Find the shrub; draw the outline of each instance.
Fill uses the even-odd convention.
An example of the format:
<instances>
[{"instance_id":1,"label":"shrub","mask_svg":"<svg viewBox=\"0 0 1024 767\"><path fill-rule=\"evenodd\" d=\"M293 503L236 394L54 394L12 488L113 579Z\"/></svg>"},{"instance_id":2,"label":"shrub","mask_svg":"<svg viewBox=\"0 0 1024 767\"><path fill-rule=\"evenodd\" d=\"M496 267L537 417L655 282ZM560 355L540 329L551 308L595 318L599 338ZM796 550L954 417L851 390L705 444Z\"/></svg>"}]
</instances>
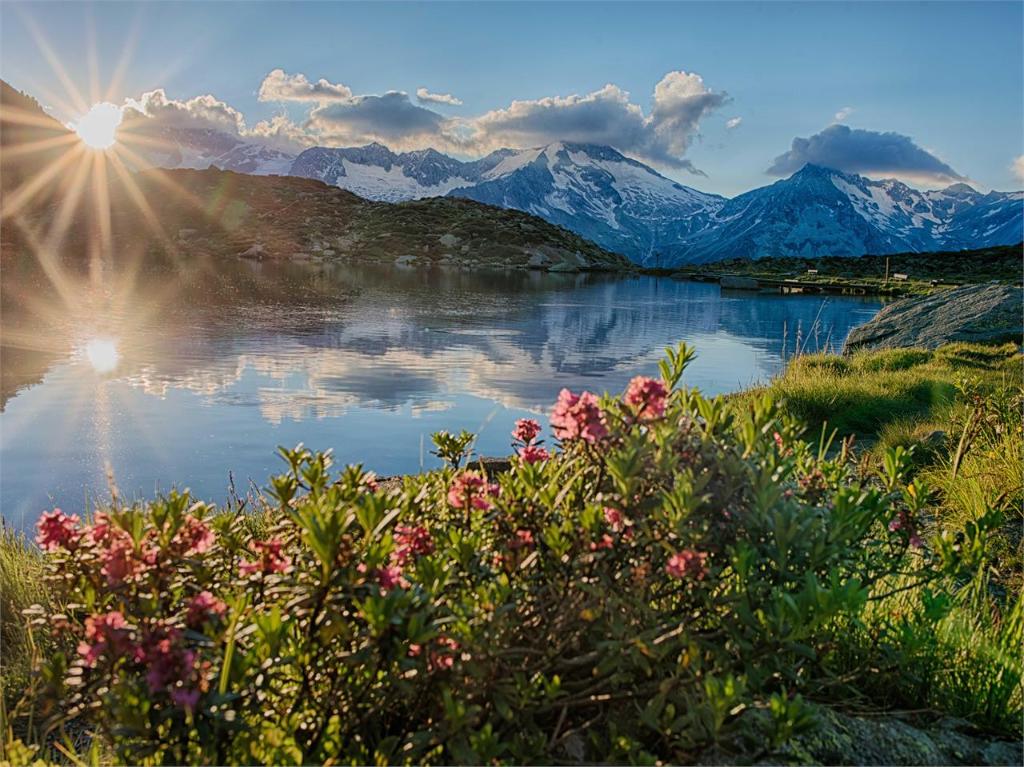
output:
<instances>
[{"instance_id":1,"label":"shrub","mask_svg":"<svg viewBox=\"0 0 1024 767\"><path fill-rule=\"evenodd\" d=\"M922 546L920 522L927 493L903 481L909 464L905 451L892 449L877 480L859 478L844 443L831 459L828 440L813 446L799 440L799 426L766 396L731 404L676 386L692 354L683 346L662 364L662 380L634 379L623 399L562 392L553 419L562 443L550 452L539 443L534 423L517 423L512 470L493 477L467 459L468 438L438 437L448 468L404 479L398 489L383 489L358 466L333 473L329 454L282 449L288 471L271 479L268 496L278 518L267 527L253 525L246 513L219 511L178 492L138 507L109 509L87 525L54 513L41 522L39 542L47 551L49 584L68 606L59 613L42 606L30 610L35 632L53 634L58 645L41 670L39 694L50 708L41 739L78 717L125 763L511 762L687 760L720 737L746 708L765 705L779 722L778 740L808 725L801 699L835 694L859 674L841 680L833 673L851 626L858 626L875 594L906 578L918 587L966 572L983 540Z\"/></svg>"}]
</instances>

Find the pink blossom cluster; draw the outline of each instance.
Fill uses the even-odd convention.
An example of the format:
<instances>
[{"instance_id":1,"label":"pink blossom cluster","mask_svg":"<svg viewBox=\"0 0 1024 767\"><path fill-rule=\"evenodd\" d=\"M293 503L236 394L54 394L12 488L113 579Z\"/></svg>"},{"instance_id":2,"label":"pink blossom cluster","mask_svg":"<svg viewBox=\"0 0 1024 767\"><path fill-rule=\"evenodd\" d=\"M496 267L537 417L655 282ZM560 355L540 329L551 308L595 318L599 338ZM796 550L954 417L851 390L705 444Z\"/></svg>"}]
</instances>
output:
<instances>
[{"instance_id":1,"label":"pink blossom cluster","mask_svg":"<svg viewBox=\"0 0 1024 767\"><path fill-rule=\"evenodd\" d=\"M64 514L59 507L50 512L43 512L37 524L37 531L36 542L44 551L54 551L60 548L71 550L76 546L80 533L78 516Z\"/></svg>"},{"instance_id":2,"label":"pink blossom cluster","mask_svg":"<svg viewBox=\"0 0 1024 767\"><path fill-rule=\"evenodd\" d=\"M260 573L264 575L289 572L291 568L291 560L282 553L283 543L277 538L264 541L256 540L250 544L251 551L259 556L254 560L242 559L239 570L242 576L248 576L255 573Z\"/></svg>"},{"instance_id":3,"label":"pink blossom cluster","mask_svg":"<svg viewBox=\"0 0 1024 767\"><path fill-rule=\"evenodd\" d=\"M906 511L901 510L889 523L888 528L891 532L904 531L908 536L908 543L914 548L923 548L923 542L918 533L914 522Z\"/></svg>"},{"instance_id":4,"label":"pink blossom cluster","mask_svg":"<svg viewBox=\"0 0 1024 767\"><path fill-rule=\"evenodd\" d=\"M78 652L83 658L87 666L95 667L100 658L105 657L111 661L121 657L130 657L141 661L141 651L133 645L132 632L120 610L87 617L85 623L85 640L78 645Z\"/></svg>"},{"instance_id":5,"label":"pink blossom cluster","mask_svg":"<svg viewBox=\"0 0 1024 767\"><path fill-rule=\"evenodd\" d=\"M212 529L201 520L193 515L189 514L185 518L184 522L174 538L172 543L176 551L182 554L199 554L204 553L210 549L215 541L215 535Z\"/></svg>"},{"instance_id":6,"label":"pink blossom cluster","mask_svg":"<svg viewBox=\"0 0 1024 767\"><path fill-rule=\"evenodd\" d=\"M468 470L462 472L455 477L449 489L447 498L450 505L457 509L467 509L488 510L494 506L490 499L498 495L499 487L496 483L489 483L485 477L477 471Z\"/></svg>"},{"instance_id":7,"label":"pink blossom cluster","mask_svg":"<svg viewBox=\"0 0 1024 767\"><path fill-rule=\"evenodd\" d=\"M653 420L664 415L668 391L664 383L660 380L641 376L637 376L630 381L624 396L625 403L633 409L640 420Z\"/></svg>"},{"instance_id":8,"label":"pink blossom cluster","mask_svg":"<svg viewBox=\"0 0 1024 767\"><path fill-rule=\"evenodd\" d=\"M37 542L45 551L54 551L61 548L71 551L83 545L94 548L101 564L100 571L112 586L145 572L157 564L158 550L152 543L152 535L137 543L127 531L117 525L107 512L96 512L92 525L82 528L76 515L66 515L59 508L42 515L37 525ZM215 538L213 531L200 519L189 513L171 543L172 554L179 555L203 553L213 545Z\"/></svg>"},{"instance_id":9,"label":"pink blossom cluster","mask_svg":"<svg viewBox=\"0 0 1024 767\"><path fill-rule=\"evenodd\" d=\"M540 425L536 420L524 418L516 421L514 429L512 433L513 439L525 445L530 445L536 440L540 433L541 429Z\"/></svg>"},{"instance_id":10,"label":"pink blossom cluster","mask_svg":"<svg viewBox=\"0 0 1024 767\"><path fill-rule=\"evenodd\" d=\"M118 610L86 618L84 640L78 645L78 652L87 666L93 668L102 659L113 662L123 659L129 662L143 664L146 668L146 681L151 693L167 692L175 705L191 710L197 705L202 690L206 685L198 672L196 651L184 647L181 630L160 622L144 633L140 642L135 641L136 633Z\"/></svg>"},{"instance_id":11,"label":"pink blossom cluster","mask_svg":"<svg viewBox=\"0 0 1024 767\"><path fill-rule=\"evenodd\" d=\"M567 389L561 389L551 417L551 422L555 436L562 441L578 439L593 444L606 437L608 433L603 413L594 394L585 391L577 395Z\"/></svg>"},{"instance_id":12,"label":"pink blossom cluster","mask_svg":"<svg viewBox=\"0 0 1024 767\"><path fill-rule=\"evenodd\" d=\"M210 592L204 590L195 596L189 603L186 615L186 625L194 630L198 630L206 623L212 620L223 616L227 608L225 603Z\"/></svg>"},{"instance_id":13,"label":"pink blossom cluster","mask_svg":"<svg viewBox=\"0 0 1024 767\"><path fill-rule=\"evenodd\" d=\"M428 669L432 672L451 669L454 664L455 654L460 648L460 644L455 640L445 635L437 638L427 652L427 661ZM410 657L420 657L424 651L423 645L412 643L409 647L408 653Z\"/></svg>"},{"instance_id":14,"label":"pink blossom cluster","mask_svg":"<svg viewBox=\"0 0 1024 767\"><path fill-rule=\"evenodd\" d=\"M399 524L395 527L394 538L396 547L391 556L392 563L400 567L419 556L428 555L434 552L434 543L428 530L424 527Z\"/></svg>"},{"instance_id":15,"label":"pink blossom cluster","mask_svg":"<svg viewBox=\"0 0 1024 767\"><path fill-rule=\"evenodd\" d=\"M550 459L550 454L540 443L537 439L541 430L540 424L535 419L518 419L512 434L515 443L522 443L516 449L520 457L525 463L532 464Z\"/></svg>"},{"instance_id":16,"label":"pink blossom cluster","mask_svg":"<svg viewBox=\"0 0 1024 767\"><path fill-rule=\"evenodd\" d=\"M683 550L672 555L669 559L665 569L670 576L680 579L688 578L701 580L707 572L706 567L707 553L691 550Z\"/></svg>"}]
</instances>

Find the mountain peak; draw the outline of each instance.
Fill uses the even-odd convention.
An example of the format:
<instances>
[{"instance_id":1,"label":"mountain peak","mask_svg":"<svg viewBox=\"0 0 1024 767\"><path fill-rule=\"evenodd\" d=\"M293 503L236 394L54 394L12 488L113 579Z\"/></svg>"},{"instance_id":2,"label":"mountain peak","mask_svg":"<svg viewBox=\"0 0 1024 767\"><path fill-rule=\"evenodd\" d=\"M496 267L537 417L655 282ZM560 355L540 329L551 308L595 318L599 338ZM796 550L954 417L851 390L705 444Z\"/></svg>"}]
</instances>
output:
<instances>
[{"instance_id":1,"label":"mountain peak","mask_svg":"<svg viewBox=\"0 0 1024 767\"><path fill-rule=\"evenodd\" d=\"M961 182L950 185L941 191L948 194L964 195L965 194L974 195L978 194L977 190L965 183Z\"/></svg>"}]
</instances>

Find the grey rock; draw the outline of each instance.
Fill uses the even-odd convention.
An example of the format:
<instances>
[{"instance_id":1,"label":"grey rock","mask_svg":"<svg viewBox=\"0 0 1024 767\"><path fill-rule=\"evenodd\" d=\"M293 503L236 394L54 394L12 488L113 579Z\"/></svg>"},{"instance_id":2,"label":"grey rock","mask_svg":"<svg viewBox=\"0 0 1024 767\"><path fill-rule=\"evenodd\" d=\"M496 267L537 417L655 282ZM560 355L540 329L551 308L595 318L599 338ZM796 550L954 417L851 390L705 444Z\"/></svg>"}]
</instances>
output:
<instances>
[{"instance_id":1,"label":"grey rock","mask_svg":"<svg viewBox=\"0 0 1024 767\"><path fill-rule=\"evenodd\" d=\"M742 715L732 737L703 753L696 762L700 764L727 764L748 763L763 764L888 765L1019 765L1023 762L1021 742L982 736L965 721L949 717L926 722L903 719L894 713L868 717L850 715L832 708L814 705L815 725L809 731L798 734L774 749L766 748L771 727L769 715L763 710L749 710Z\"/></svg>"},{"instance_id":2,"label":"grey rock","mask_svg":"<svg viewBox=\"0 0 1024 767\"><path fill-rule=\"evenodd\" d=\"M990 342L1021 341L1024 306L1024 295L1020 287L994 283L962 287L925 296L900 300L883 308L871 321L851 331L844 346L846 353L862 349L913 347L933 349L950 342Z\"/></svg>"}]
</instances>

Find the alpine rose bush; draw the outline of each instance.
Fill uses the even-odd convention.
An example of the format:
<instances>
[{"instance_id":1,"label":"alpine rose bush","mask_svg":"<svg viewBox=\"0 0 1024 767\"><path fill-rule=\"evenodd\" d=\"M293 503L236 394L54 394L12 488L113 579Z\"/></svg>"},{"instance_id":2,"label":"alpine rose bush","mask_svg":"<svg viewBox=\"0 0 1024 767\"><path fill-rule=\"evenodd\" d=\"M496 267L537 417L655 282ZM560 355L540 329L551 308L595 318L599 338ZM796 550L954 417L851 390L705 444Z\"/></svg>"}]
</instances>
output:
<instances>
[{"instance_id":1,"label":"alpine rose bush","mask_svg":"<svg viewBox=\"0 0 1024 767\"><path fill-rule=\"evenodd\" d=\"M520 420L513 435L521 458L493 477L482 466L459 467L470 439L445 435L436 440L450 465L386 488L357 466L335 471L328 453L281 449L288 470L271 479L262 510L216 509L177 492L144 505L106 509L84 522L54 511L43 516L38 529L59 611L29 610L33 633L51 648L40 671L44 737L55 737L67 723L91 732L121 763L304 764L315 763L686 762L726 735L748 707L787 711L785 701L837 689L831 666L838 638L875 597L894 583L960 572L952 545L912 546L921 493L907 493L899 460L882 482L860 480L845 444L832 453L800 441L798 427L768 399L737 406L678 386L691 352L670 350L660 380L635 378L622 399L561 391L550 422L559 445L541 448L539 423Z\"/></svg>"}]
</instances>

